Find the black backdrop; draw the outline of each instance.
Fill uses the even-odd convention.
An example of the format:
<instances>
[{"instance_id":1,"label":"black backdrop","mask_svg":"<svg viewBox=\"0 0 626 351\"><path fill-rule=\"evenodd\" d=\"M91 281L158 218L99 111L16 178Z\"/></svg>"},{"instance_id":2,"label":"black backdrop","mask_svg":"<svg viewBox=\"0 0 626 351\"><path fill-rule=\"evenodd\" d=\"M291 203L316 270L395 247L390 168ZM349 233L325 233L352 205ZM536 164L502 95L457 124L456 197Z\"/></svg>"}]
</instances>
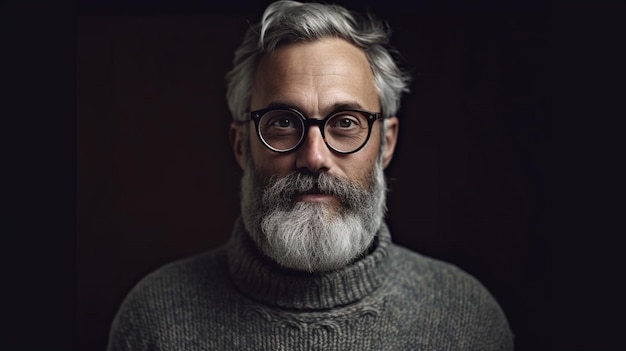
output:
<instances>
[{"instance_id":1,"label":"black backdrop","mask_svg":"<svg viewBox=\"0 0 626 351\"><path fill-rule=\"evenodd\" d=\"M238 210L238 184L240 173L232 156L227 137L230 118L225 101L224 74L230 67L232 55L250 21L256 21L265 4L241 1L199 5L195 3L145 5L139 1L117 7L83 3L77 22L76 80L77 106L77 287L78 349L104 351L109 325L124 295L144 275L167 262L212 248L226 241ZM422 2L402 6L401 2L339 2L357 10L369 9L389 23L393 31L392 40L415 79L399 114L401 124L399 146L387 174L390 186L388 222L395 242L422 253L452 262L480 279L500 302L516 335L516 350L547 350L553 338L566 330L548 327L553 318L549 298L550 260L545 215L547 92L547 72L550 20L548 6L540 2L509 2L502 6L489 2L446 3L437 6Z\"/></svg>"}]
</instances>

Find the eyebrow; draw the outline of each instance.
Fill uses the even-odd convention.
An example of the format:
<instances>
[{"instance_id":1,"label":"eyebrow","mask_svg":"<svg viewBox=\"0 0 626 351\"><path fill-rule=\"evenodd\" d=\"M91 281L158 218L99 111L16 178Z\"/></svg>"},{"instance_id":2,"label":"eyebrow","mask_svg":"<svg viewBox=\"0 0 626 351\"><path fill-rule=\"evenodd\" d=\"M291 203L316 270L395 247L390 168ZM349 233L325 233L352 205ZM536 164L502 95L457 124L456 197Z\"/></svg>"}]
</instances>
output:
<instances>
[{"instance_id":1,"label":"eyebrow","mask_svg":"<svg viewBox=\"0 0 626 351\"><path fill-rule=\"evenodd\" d=\"M357 102L347 101L342 102L337 102L332 105L331 106L328 114L345 110L358 109L363 109L362 105ZM265 108L278 107L284 107L294 109L301 112L305 117L306 115L301 108L295 105L279 101L275 101L269 103Z\"/></svg>"}]
</instances>

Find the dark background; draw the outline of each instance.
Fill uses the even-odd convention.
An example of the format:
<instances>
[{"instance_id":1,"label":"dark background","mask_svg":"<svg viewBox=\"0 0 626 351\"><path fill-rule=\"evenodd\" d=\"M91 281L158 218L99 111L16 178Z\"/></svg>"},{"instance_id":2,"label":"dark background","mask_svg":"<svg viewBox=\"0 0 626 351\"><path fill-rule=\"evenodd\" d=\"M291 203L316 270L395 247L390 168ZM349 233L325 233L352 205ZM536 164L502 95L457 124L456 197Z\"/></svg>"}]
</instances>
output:
<instances>
[{"instance_id":1,"label":"dark background","mask_svg":"<svg viewBox=\"0 0 626 351\"><path fill-rule=\"evenodd\" d=\"M591 329L582 325L597 322L591 308L581 302L587 289L578 285L578 278L590 272L565 273L581 267L563 262L576 256L554 231L568 231L575 238L571 219L565 228L558 222L565 212L561 189L553 184L561 157L554 157L555 108L552 100L557 100L553 75L556 47L570 36L554 23L552 4L541 1L414 2L336 1L358 11L368 9L389 23L393 31L392 44L402 53L405 67L411 70L415 79L398 115L401 123L399 146L387 174L390 186L388 222L395 242L422 253L454 263L478 278L500 302L516 335L516 350L591 349L606 340L588 337ZM230 69L233 54L250 22L256 22L267 2L227 1L200 4L196 2L138 1L126 2L84 1L78 5L76 53L77 169L76 306L79 350L105 350L109 325L126 292L143 276L167 262L207 250L225 242L238 211L239 170L233 158L228 141L229 114L225 99L224 74Z\"/></svg>"}]
</instances>

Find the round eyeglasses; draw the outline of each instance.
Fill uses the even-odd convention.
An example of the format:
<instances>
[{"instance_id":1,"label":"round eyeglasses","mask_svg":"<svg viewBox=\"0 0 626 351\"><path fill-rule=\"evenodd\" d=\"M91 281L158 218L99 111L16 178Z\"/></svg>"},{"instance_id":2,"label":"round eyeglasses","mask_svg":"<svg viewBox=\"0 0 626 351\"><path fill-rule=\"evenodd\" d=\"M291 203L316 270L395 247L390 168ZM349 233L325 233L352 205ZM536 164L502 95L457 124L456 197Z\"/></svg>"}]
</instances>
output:
<instances>
[{"instance_id":1,"label":"round eyeglasses","mask_svg":"<svg viewBox=\"0 0 626 351\"><path fill-rule=\"evenodd\" d=\"M304 143L310 126L315 125L319 127L325 143L330 149L338 153L347 154L356 152L363 148L369 139L373 124L377 120L383 118L381 113L373 112L357 109L344 109L333 112L323 119L308 119L299 111L289 106L273 106L268 108L249 112L250 119L254 121L258 138L267 147L275 152L284 153L296 150Z\"/></svg>"}]
</instances>

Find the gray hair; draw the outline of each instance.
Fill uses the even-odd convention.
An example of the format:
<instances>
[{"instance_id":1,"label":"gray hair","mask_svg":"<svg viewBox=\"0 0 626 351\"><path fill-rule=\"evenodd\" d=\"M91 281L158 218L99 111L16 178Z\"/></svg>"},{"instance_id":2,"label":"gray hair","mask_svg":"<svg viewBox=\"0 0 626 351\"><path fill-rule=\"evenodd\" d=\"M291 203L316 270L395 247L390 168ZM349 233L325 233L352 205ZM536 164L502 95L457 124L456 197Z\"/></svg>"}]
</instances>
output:
<instances>
[{"instance_id":1,"label":"gray hair","mask_svg":"<svg viewBox=\"0 0 626 351\"><path fill-rule=\"evenodd\" d=\"M280 44L299 41L310 42L326 37L336 37L341 38L364 50L371 67L380 101L382 112L385 117L396 115L400 105L401 93L409 91L408 86L411 77L402 71L393 57L397 52L389 46L390 33L387 27L370 15L366 17L349 11L340 6L315 3L302 3L294 1L277 1L267 7L260 22L249 28L242 43L235 52L232 70L226 74L227 86L226 96L229 108L235 121L245 121L244 113L249 109L255 72L260 59L263 55L276 49Z\"/></svg>"}]
</instances>

